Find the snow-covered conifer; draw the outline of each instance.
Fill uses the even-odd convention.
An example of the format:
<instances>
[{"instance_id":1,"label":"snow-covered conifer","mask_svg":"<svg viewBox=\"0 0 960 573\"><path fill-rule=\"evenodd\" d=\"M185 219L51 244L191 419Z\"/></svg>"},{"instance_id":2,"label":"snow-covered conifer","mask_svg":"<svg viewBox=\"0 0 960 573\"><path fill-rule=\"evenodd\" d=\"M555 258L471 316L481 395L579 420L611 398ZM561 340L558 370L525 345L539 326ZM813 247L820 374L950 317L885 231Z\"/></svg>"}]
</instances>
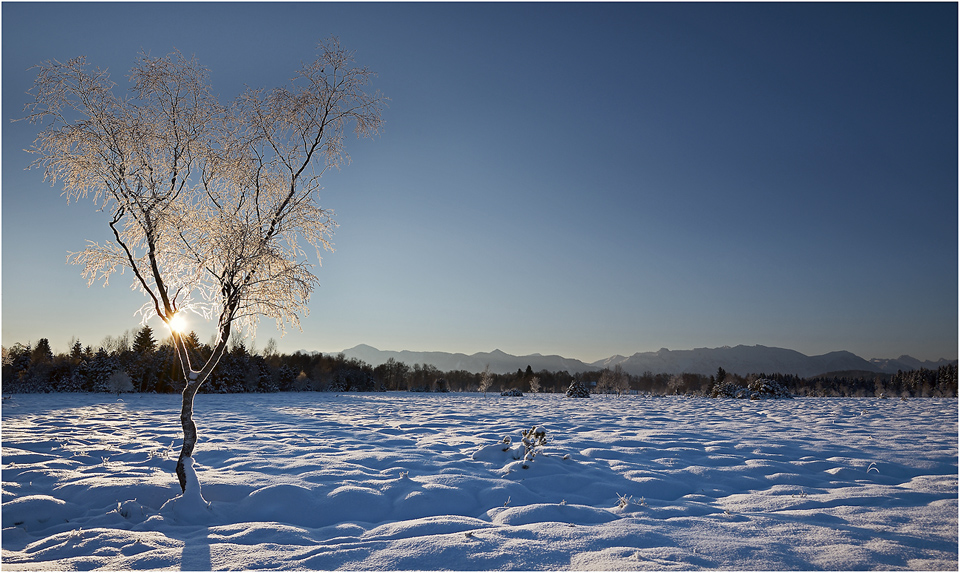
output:
<instances>
[{"instance_id":1,"label":"snow-covered conifer","mask_svg":"<svg viewBox=\"0 0 960 573\"><path fill-rule=\"evenodd\" d=\"M107 353L105 349L101 347L94 356L92 360L88 362L86 370L87 384L91 391L96 392L109 392L110 390L108 383L110 377L117 367L116 360Z\"/></svg>"},{"instance_id":2,"label":"snow-covered conifer","mask_svg":"<svg viewBox=\"0 0 960 573\"><path fill-rule=\"evenodd\" d=\"M590 396L590 393L580 380L573 380L568 388L566 392L566 397L581 398L586 398Z\"/></svg>"},{"instance_id":3,"label":"snow-covered conifer","mask_svg":"<svg viewBox=\"0 0 960 573\"><path fill-rule=\"evenodd\" d=\"M156 341L153 336L153 332L151 327L147 325L143 325L141 329L138 330L132 344L132 349L135 354L142 356L151 353L156 349L157 345Z\"/></svg>"},{"instance_id":4,"label":"snow-covered conifer","mask_svg":"<svg viewBox=\"0 0 960 573\"><path fill-rule=\"evenodd\" d=\"M759 399L774 398L793 398L792 394L780 383L766 378L760 378L750 383L748 387L750 394L750 398L755 400Z\"/></svg>"}]
</instances>

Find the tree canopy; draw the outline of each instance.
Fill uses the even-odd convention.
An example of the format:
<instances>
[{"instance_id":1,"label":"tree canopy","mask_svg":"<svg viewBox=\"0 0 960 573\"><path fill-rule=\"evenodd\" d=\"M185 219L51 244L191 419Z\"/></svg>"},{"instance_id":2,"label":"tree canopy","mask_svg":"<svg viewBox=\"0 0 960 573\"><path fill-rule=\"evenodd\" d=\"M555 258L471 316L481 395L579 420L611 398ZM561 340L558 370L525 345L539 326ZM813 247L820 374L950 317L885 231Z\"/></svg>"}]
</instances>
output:
<instances>
[{"instance_id":1,"label":"tree canopy","mask_svg":"<svg viewBox=\"0 0 960 573\"><path fill-rule=\"evenodd\" d=\"M254 333L260 316L274 319L282 333L287 323L297 326L317 281L305 248L312 247L319 263L320 251L331 248L330 238L336 225L329 210L319 205L320 178L329 167L339 167L348 160L343 141L351 128L358 137L379 133L385 97L365 91L373 72L353 64L353 56L332 39L319 45L317 59L300 66L287 86L270 89L249 88L229 104L221 103L209 84L208 70L178 51L159 58L141 54L129 75L130 89L118 95L107 71L89 68L84 57L39 64L26 119L43 126L30 151L38 155L33 165L43 169L48 182L61 183L68 201L91 197L98 208L111 215L112 242L91 242L69 260L80 265L88 282L107 281L118 270L132 270L134 285L148 297L140 310L145 320L156 313L170 328L185 381L181 419L185 438L177 470L182 489L186 487L184 458L191 457L197 434L192 418L193 397L224 355L235 322ZM176 313L186 310L217 320L217 341L209 355L194 366L190 342L177 329Z\"/></svg>"}]
</instances>

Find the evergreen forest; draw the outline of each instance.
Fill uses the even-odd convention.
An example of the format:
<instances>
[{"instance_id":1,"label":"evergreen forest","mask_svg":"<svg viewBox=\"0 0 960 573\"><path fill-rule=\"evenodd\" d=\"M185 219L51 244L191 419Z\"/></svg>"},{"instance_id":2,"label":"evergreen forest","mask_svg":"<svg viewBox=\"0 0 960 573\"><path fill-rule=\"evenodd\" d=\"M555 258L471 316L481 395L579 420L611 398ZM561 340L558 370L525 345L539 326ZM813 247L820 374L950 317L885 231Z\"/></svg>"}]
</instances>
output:
<instances>
[{"instance_id":1,"label":"evergreen forest","mask_svg":"<svg viewBox=\"0 0 960 573\"><path fill-rule=\"evenodd\" d=\"M263 351L248 350L242 340L234 339L228 352L221 359L208 382L201 387L201 393L236 393L312 391L345 392L402 391L423 392L563 393L576 381L593 393L711 396L721 384L746 386L756 379L774 380L795 396L826 397L958 397L957 364L890 374L871 372L844 372L804 378L786 373L759 373L743 376L718 369L716 375L690 374L627 374L618 368L577 373L524 370L506 374L441 371L429 364L410 365L393 360L375 367L340 354L305 353L279 354L272 339ZM183 375L171 340L158 341L149 325L132 333L106 338L96 348L73 339L68 353L53 354L48 339L42 338L35 344L16 343L2 351L2 388L4 393L88 392L180 393L184 387ZM186 337L195 361L200 364L211 353L210 345L202 343L194 332Z\"/></svg>"}]
</instances>

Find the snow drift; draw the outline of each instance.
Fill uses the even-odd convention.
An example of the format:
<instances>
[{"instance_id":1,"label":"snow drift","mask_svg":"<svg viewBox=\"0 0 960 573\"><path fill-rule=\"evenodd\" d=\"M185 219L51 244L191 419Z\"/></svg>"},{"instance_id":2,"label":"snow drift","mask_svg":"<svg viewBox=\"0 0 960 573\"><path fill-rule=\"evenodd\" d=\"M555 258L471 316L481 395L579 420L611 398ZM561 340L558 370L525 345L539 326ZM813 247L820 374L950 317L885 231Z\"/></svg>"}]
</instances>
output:
<instances>
[{"instance_id":1,"label":"snow drift","mask_svg":"<svg viewBox=\"0 0 960 573\"><path fill-rule=\"evenodd\" d=\"M357 570L754 569L957 569L957 400L803 399L770 401L596 396L584 401L549 394L505 398L472 394L302 394L202 395L196 399L200 439L191 470L199 479L181 496L175 473L178 429L178 395L16 395L3 403L2 565L4 569L352 569Z\"/></svg>"}]
</instances>

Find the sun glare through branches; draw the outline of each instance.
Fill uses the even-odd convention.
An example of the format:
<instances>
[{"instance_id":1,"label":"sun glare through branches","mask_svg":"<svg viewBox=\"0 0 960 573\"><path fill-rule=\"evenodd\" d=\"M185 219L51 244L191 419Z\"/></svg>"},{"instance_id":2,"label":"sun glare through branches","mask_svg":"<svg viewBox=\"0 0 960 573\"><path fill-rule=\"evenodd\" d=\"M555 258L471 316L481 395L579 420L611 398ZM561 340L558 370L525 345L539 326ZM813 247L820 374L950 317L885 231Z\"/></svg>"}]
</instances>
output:
<instances>
[{"instance_id":1,"label":"sun glare through branches","mask_svg":"<svg viewBox=\"0 0 960 573\"><path fill-rule=\"evenodd\" d=\"M189 329L186 318L183 312L177 312L170 321L168 325L172 331L180 333L186 332Z\"/></svg>"}]
</instances>

